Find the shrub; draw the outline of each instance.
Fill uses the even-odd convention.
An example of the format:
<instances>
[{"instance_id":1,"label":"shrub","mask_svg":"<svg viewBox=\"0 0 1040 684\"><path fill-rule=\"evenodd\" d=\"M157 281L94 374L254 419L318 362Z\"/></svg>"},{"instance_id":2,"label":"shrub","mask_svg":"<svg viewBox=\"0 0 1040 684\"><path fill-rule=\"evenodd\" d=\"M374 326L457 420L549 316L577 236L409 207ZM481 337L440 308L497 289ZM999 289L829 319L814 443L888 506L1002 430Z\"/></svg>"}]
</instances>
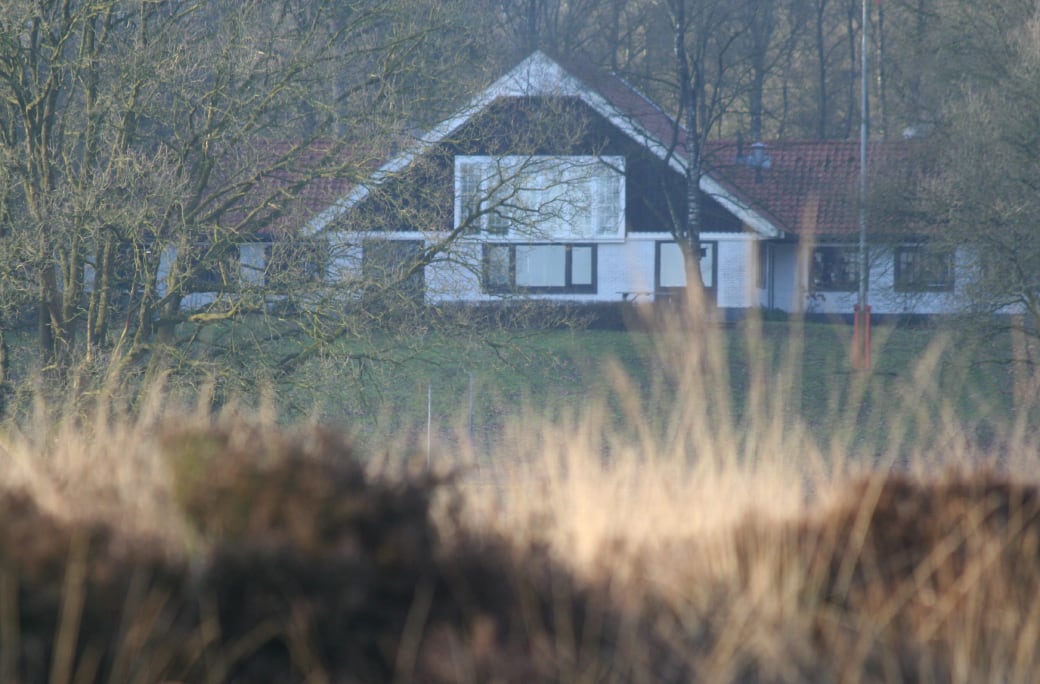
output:
<instances>
[{"instance_id":1,"label":"shrub","mask_svg":"<svg viewBox=\"0 0 1040 684\"><path fill-rule=\"evenodd\" d=\"M47 681L104 682L424 682L719 681L762 682L1026 680L1040 665L1032 637L1040 626L1040 489L987 471L927 480L892 474L870 476L833 491L826 501L789 519L748 518L708 534L645 547L622 531L590 575L562 562L560 549L536 539L520 544L506 533L464 523L458 514L436 523L430 511L440 496L452 511L459 495L454 476L372 473L361 465L349 440L326 429L288 432L237 423L168 430L160 441L179 508L196 539L184 549L172 549L112 522L71 522L46 511L23 489L0 490L0 680L30 684ZM612 562L630 565L619 574Z\"/></svg>"},{"instance_id":2,"label":"shrub","mask_svg":"<svg viewBox=\"0 0 1040 684\"><path fill-rule=\"evenodd\" d=\"M169 431L161 445L174 474L176 498L198 538L187 559L166 552L161 546L104 523L71 523L39 510L30 495L9 491L0 495L0 669L3 681L151 682L166 681L260 682L519 681L628 680L679 669L649 631L635 626L642 617L624 612L604 588L581 582L540 547L517 548L500 536L456 530L450 543L441 540L429 513L434 496L451 496L451 479L426 475L372 476L360 466L347 439L322 430L293 433L240 425ZM661 654L650 662L638 654Z\"/></svg>"}]
</instances>

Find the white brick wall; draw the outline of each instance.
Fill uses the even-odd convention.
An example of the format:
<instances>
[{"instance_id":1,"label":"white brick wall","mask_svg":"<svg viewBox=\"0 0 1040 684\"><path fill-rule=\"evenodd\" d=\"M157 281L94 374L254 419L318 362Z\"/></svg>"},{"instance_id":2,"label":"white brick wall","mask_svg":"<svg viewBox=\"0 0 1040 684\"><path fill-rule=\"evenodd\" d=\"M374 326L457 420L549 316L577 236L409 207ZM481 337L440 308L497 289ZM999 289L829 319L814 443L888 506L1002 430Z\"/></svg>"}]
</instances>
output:
<instances>
[{"instance_id":1,"label":"white brick wall","mask_svg":"<svg viewBox=\"0 0 1040 684\"><path fill-rule=\"evenodd\" d=\"M740 309L756 306L758 297L755 280L755 249L753 238L746 234L724 233L703 233L701 239L705 241L716 241L718 246L718 254L716 274L717 294L717 307L722 308L733 308Z\"/></svg>"},{"instance_id":2,"label":"white brick wall","mask_svg":"<svg viewBox=\"0 0 1040 684\"><path fill-rule=\"evenodd\" d=\"M873 314L949 314L957 311L963 296L965 276L961 267L957 268L960 277L955 276L953 292L921 292L915 293L897 292L894 288L894 250L888 246L871 250L871 262L868 299ZM851 314L858 300L858 292L821 292L808 295L808 274L805 273L802 288L803 311L810 313L837 314ZM957 261L963 262L962 255Z\"/></svg>"},{"instance_id":3,"label":"white brick wall","mask_svg":"<svg viewBox=\"0 0 1040 684\"><path fill-rule=\"evenodd\" d=\"M597 243L597 291L593 294L534 294L529 298L581 302L605 302L622 300L623 293L652 292L654 287L655 240L641 237L624 241ZM426 269L427 299L432 302L459 301L497 301L503 298L481 292L479 273L483 248L477 243L455 246L451 260L432 264Z\"/></svg>"}]
</instances>

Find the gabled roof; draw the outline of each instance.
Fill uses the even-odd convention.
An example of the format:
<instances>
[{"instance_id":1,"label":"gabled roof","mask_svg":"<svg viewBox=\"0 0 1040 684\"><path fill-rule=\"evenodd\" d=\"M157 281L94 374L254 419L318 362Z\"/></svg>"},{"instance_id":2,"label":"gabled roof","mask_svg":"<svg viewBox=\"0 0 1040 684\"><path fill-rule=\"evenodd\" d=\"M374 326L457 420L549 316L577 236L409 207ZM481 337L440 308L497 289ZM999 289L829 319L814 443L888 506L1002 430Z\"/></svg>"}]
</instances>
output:
<instances>
[{"instance_id":1,"label":"gabled roof","mask_svg":"<svg viewBox=\"0 0 1040 684\"><path fill-rule=\"evenodd\" d=\"M375 166L371 162L372 156L356 146L348 149L341 142L329 139L265 141L261 144L240 146L235 164L228 164L240 177L227 179L227 198L215 197L214 202L225 201L229 204L223 215L227 225L247 228L246 233L266 239L296 232L301 224L350 190L359 174L371 173Z\"/></svg>"},{"instance_id":2,"label":"gabled roof","mask_svg":"<svg viewBox=\"0 0 1040 684\"><path fill-rule=\"evenodd\" d=\"M858 195L860 164L860 146L858 142L826 140L771 141L762 150L766 164L754 165L754 151L749 144L738 150L738 144L732 141L712 143L705 152L705 162L711 176L732 194L741 197L751 211L767 220L780 231L791 234L841 237L859 233ZM871 142L868 146L868 181L872 186L883 177L899 182L893 175L899 173L912 173L912 162L917 149L914 143L900 142Z\"/></svg>"},{"instance_id":3,"label":"gabled roof","mask_svg":"<svg viewBox=\"0 0 1040 684\"><path fill-rule=\"evenodd\" d=\"M504 97L561 96L578 98L632 139L672 166L679 174L684 172L685 131L657 105L617 76L588 66L551 58L543 52L536 51L474 98L453 117L420 136L412 147L383 164L367 181L354 187L314 217L307 227L307 232L319 232L327 227L346 211L365 198L373 189L395 174L404 170L419 157L446 139L497 100ZM755 213L741 198L708 175L701 180L701 188L751 227L766 236L774 236L778 233L771 223Z\"/></svg>"},{"instance_id":4,"label":"gabled roof","mask_svg":"<svg viewBox=\"0 0 1040 684\"><path fill-rule=\"evenodd\" d=\"M840 236L858 232L858 200L859 144L853 141L780 141L767 144L764 151L769 160L768 167L751 165L752 146L729 141L709 143L703 151L704 173L699 184L702 190L762 237L807 234ZM454 116L420 136L410 148L384 162L365 182L344 188L344 192L312 217L305 230L310 233L322 231L386 180L409 167L418 158L448 138L502 97L558 96L578 98L629 137L668 164L678 173L685 173L686 130L656 104L617 75L588 65L536 51L476 96ZM910 157L911 144L901 143L871 143L868 156L872 175Z\"/></svg>"}]
</instances>

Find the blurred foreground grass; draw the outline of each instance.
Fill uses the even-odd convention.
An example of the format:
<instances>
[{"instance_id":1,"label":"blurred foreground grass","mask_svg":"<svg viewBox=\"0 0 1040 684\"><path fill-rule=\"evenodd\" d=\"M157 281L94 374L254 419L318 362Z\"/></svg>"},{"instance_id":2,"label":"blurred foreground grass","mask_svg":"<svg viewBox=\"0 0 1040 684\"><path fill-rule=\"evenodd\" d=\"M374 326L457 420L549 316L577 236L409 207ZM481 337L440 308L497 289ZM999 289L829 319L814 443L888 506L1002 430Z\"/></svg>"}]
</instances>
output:
<instances>
[{"instance_id":1,"label":"blurred foreground grass","mask_svg":"<svg viewBox=\"0 0 1040 684\"><path fill-rule=\"evenodd\" d=\"M1031 682L1040 666L1040 491L1037 487L1037 406L1032 375L985 363L964 342L922 327L878 331L875 373L857 376L846 371L847 328L749 323L734 327L664 326L653 334L561 333L539 339L544 360L502 369L480 386L497 435L493 443L466 440L465 401L454 399L428 455L405 426L425 415L424 383L455 378L470 365L432 344L426 372L387 377L388 428L359 446L329 427L281 425L276 412L227 403L218 417L202 401L182 410L158 387L133 415L109 411L101 400L90 415L39 410L33 420L6 426L0 446L0 682L687 682ZM318 414L338 405L348 428L354 410L343 387ZM465 397L468 372L452 386Z\"/></svg>"}]
</instances>

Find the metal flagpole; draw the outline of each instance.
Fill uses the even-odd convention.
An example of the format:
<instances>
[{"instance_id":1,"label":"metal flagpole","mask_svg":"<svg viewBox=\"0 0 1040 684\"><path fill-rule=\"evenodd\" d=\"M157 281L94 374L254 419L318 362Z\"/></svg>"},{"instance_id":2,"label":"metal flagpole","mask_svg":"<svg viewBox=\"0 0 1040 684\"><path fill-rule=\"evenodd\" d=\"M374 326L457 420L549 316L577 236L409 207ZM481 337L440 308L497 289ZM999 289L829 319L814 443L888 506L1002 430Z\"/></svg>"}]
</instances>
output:
<instances>
[{"instance_id":1,"label":"metal flagpole","mask_svg":"<svg viewBox=\"0 0 1040 684\"><path fill-rule=\"evenodd\" d=\"M868 0L862 0L861 53L861 111L860 134L860 166L858 211L859 219L859 234L858 257L859 261L858 294L857 303L854 314L854 338L853 361L854 368L858 370L867 370L871 367L870 348L870 307L868 301L868 264L866 234L867 156L868 126L869 119L867 54L868 42Z\"/></svg>"}]
</instances>

